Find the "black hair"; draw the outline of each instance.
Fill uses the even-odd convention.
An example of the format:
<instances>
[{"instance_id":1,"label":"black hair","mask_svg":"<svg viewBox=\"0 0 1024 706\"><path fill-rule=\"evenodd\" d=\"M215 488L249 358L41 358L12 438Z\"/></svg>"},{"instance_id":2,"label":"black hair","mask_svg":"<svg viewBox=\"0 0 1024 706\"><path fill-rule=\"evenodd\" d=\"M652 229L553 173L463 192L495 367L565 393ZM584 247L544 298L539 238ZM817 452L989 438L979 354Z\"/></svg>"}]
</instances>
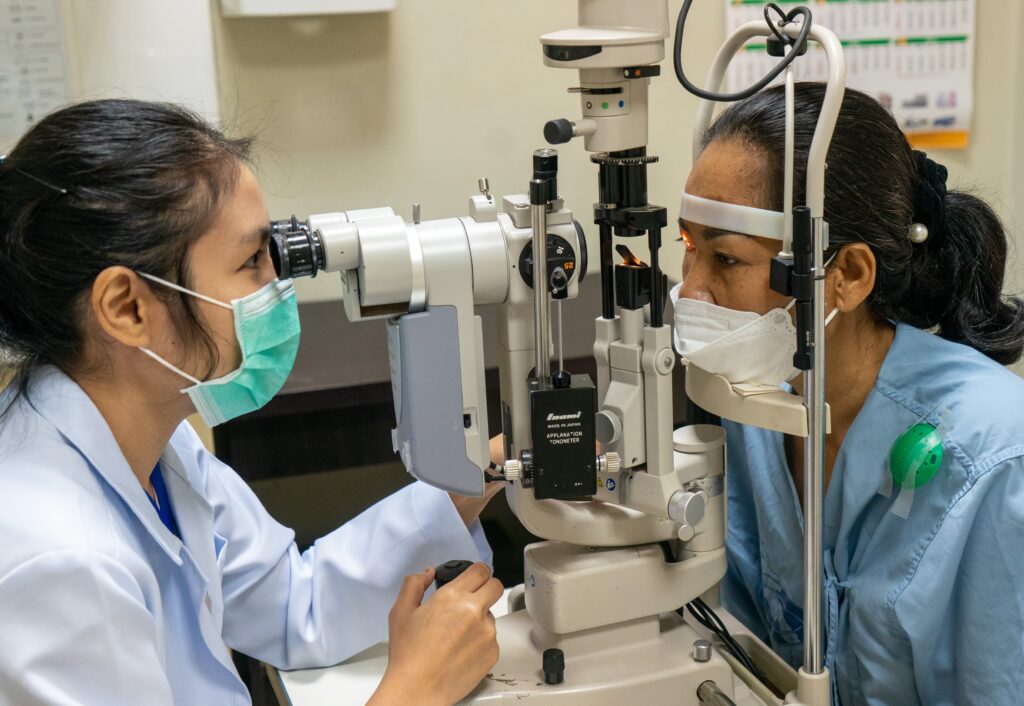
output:
<instances>
[{"instance_id":1,"label":"black hair","mask_svg":"<svg viewBox=\"0 0 1024 706\"><path fill-rule=\"evenodd\" d=\"M248 158L252 140L227 138L191 111L177 105L131 100L99 100L75 104L52 113L29 130L0 165L0 377L14 377L23 391L32 372L42 365L55 365L69 373L83 364L84 324L90 289L98 273L111 266L123 266L190 287L188 248L215 220L222 197L234 188L241 166ZM194 352L204 353L210 373L216 366L216 346L202 327L190 296L156 285L152 290L167 303L177 332Z\"/></svg>"},{"instance_id":2,"label":"black hair","mask_svg":"<svg viewBox=\"0 0 1024 706\"><path fill-rule=\"evenodd\" d=\"M934 330L945 339L969 345L1004 365L1017 361L1024 351L1024 301L1002 295L1007 255L1007 235L993 208L974 195L945 188L946 170L912 149L893 116L874 98L847 88L828 154L825 197L825 219L829 223L830 253L848 243L863 242L870 247L877 261L877 279L867 303L875 318ZM766 155L767 169L763 208L782 210L785 131L785 90L781 86L763 91L725 110L703 137L704 146L721 139L737 139ZM795 92L794 204L804 201L807 158L824 95L824 83L798 83ZM928 226L929 238L916 245L908 236L913 222Z\"/></svg>"}]
</instances>

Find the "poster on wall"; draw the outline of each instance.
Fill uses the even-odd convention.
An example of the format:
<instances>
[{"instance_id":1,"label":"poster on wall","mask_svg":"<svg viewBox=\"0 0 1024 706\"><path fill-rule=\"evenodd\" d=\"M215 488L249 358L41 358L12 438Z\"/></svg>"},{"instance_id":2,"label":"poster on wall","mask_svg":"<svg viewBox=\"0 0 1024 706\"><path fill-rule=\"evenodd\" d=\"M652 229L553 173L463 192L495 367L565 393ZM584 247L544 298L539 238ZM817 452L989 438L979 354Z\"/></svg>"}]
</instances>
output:
<instances>
[{"instance_id":1,"label":"poster on wall","mask_svg":"<svg viewBox=\"0 0 1024 706\"><path fill-rule=\"evenodd\" d=\"M975 14L975 0L806 0L802 2L777 2L784 12L802 3L812 9L813 21L834 31L842 43L847 66L847 85L873 95L892 112L912 143L918 149L965 149L968 144L972 109ZM768 72L778 59L767 54L765 41L751 40L735 58L726 77L727 90L735 91L750 85ZM764 0L726 0L726 32L730 33L748 21L763 21ZM827 68L824 52L812 42L806 57L794 63L796 80L824 80Z\"/></svg>"},{"instance_id":2,"label":"poster on wall","mask_svg":"<svg viewBox=\"0 0 1024 706\"><path fill-rule=\"evenodd\" d=\"M59 0L8 0L0 3L0 150L12 145L25 131L46 114L68 102L70 95L70 86Z\"/></svg>"}]
</instances>

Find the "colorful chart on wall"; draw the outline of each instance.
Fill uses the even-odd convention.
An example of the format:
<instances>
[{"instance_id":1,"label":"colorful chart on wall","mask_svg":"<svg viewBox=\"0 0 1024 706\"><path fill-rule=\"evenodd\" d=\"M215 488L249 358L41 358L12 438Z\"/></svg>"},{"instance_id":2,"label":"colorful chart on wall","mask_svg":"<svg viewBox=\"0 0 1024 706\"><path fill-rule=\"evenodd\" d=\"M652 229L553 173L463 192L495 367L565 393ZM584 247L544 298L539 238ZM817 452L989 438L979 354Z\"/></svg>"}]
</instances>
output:
<instances>
[{"instance_id":1,"label":"colorful chart on wall","mask_svg":"<svg viewBox=\"0 0 1024 706\"><path fill-rule=\"evenodd\" d=\"M814 22L833 30L842 42L847 65L847 85L873 95L894 114L913 145L920 149L964 149L968 145L973 99L973 71L975 19L975 0L806 0L802 2L776 2L785 11L802 4L811 8ZM731 64L727 77L727 90L734 91L750 85L766 73L779 59L767 55L764 41L751 40ZM726 0L726 32L730 33L746 22L763 19L764 0ZM812 44L807 56L795 63L796 80L824 80L827 66L823 50Z\"/></svg>"},{"instance_id":2,"label":"colorful chart on wall","mask_svg":"<svg viewBox=\"0 0 1024 706\"><path fill-rule=\"evenodd\" d=\"M0 3L0 146L12 143L32 125L45 115L69 100L70 88L59 0L10 0Z\"/></svg>"}]
</instances>

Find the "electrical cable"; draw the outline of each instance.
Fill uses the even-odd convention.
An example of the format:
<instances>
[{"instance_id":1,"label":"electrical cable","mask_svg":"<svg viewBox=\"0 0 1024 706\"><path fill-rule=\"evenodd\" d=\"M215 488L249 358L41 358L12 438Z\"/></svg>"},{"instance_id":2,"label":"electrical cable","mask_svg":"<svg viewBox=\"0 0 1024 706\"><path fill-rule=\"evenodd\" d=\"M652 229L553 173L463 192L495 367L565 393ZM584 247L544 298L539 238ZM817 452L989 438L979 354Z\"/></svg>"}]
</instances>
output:
<instances>
[{"instance_id":1,"label":"electrical cable","mask_svg":"<svg viewBox=\"0 0 1024 706\"><path fill-rule=\"evenodd\" d=\"M484 472L484 478L486 482L509 482L504 476L504 467L493 462L489 464L488 470L492 471L495 473Z\"/></svg>"},{"instance_id":2,"label":"electrical cable","mask_svg":"<svg viewBox=\"0 0 1024 706\"><path fill-rule=\"evenodd\" d=\"M697 87L686 77L682 64L682 42L687 15L694 0L685 0L678 16L674 41L674 65L677 78L683 87L691 93L703 99L721 102L731 102L746 99L761 90L774 80L793 62L806 46L812 22L812 13L807 7L801 6L792 9L789 13L785 13L774 3L767 3L764 10L765 18L772 32L780 41L791 46L791 50L760 80L746 89L732 93L717 93ZM784 25L794 22L797 16L802 16L803 20L798 36L794 39L780 32L768 16L769 10L777 13Z\"/></svg>"},{"instance_id":3,"label":"electrical cable","mask_svg":"<svg viewBox=\"0 0 1024 706\"><path fill-rule=\"evenodd\" d=\"M758 681L765 682L765 678L746 651L734 638L716 613L700 598L696 598L685 607L697 621L721 640L725 649L737 659ZM681 616L683 609L678 609Z\"/></svg>"}]
</instances>

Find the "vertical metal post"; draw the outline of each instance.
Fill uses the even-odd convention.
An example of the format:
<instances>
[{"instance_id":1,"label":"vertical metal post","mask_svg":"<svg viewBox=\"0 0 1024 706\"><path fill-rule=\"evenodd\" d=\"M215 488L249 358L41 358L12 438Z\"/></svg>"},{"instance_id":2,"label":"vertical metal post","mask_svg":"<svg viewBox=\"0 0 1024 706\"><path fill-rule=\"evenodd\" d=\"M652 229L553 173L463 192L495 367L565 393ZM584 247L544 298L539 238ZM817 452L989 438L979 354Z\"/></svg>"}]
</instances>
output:
<instances>
[{"instance_id":1,"label":"vertical metal post","mask_svg":"<svg viewBox=\"0 0 1024 706\"><path fill-rule=\"evenodd\" d=\"M615 316L615 307L614 270L612 250L613 246L612 226L604 221L600 221L599 226L602 297L602 318L612 320Z\"/></svg>"},{"instance_id":2,"label":"vertical metal post","mask_svg":"<svg viewBox=\"0 0 1024 706\"><path fill-rule=\"evenodd\" d=\"M650 290L651 294L650 313L650 324L654 329L663 325L663 317L664 295L661 291L662 277L659 258L661 241L660 230L655 228L648 231L648 241L650 260Z\"/></svg>"},{"instance_id":3,"label":"vertical metal post","mask_svg":"<svg viewBox=\"0 0 1024 706\"><path fill-rule=\"evenodd\" d=\"M531 204L533 263L533 281L535 318L535 375L542 387L547 385L550 376L549 337L549 307L547 281L548 280L546 246L546 215L547 203L543 204Z\"/></svg>"},{"instance_id":4,"label":"vertical metal post","mask_svg":"<svg viewBox=\"0 0 1024 706\"><path fill-rule=\"evenodd\" d=\"M548 289L547 246L547 210L558 198L557 180L558 154L555 149L539 149L533 153L533 177L529 184L529 195L531 207L533 277L535 338L535 378L542 389L550 383L550 309Z\"/></svg>"},{"instance_id":5,"label":"vertical metal post","mask_svg":"<svg viewBox=\"0 0 1024 706\"><path fill-rule=\"evenodd\" d=\"M804 445L804 560L805 567L804 636L804 671L814 675L822 673L824 665L821 594L822 584L822 510L824 491L825 445L825 360L824 327L825 289L823 265L823 218L814 218L812 222L814 269L813 326L813 368L804 372L804 400L808 413L808 436Z\"/></svg>"}]
</instances>

